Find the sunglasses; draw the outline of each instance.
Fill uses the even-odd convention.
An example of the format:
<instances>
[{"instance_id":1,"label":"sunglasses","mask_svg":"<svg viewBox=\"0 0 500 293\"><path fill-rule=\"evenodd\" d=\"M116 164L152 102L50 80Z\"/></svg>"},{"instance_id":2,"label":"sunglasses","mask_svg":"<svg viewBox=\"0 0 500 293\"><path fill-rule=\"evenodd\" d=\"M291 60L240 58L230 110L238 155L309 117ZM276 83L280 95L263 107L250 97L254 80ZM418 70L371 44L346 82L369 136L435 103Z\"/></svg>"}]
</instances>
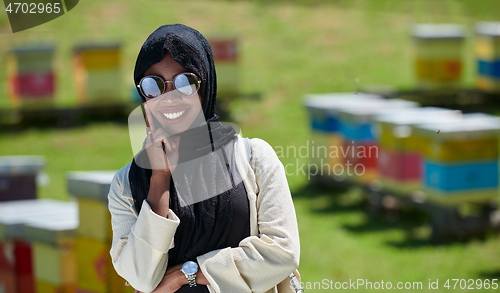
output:
<instances>
[{"instance_id":1,"label":"sunglasses","mask_svg":"<svg viewBox=\"0 0 500 293\"><path fill-rule=\"evenodd\" d=\"M175 76L172 81L165 81L160 77L152 75L143 77L137 86L144 97L149 99L153 99L158 97L165 93L167 87L166 84L171 82L176 92L183 96L192 96L196 94L200 87L201 81L195 74L188 72L184 73L181 73Z\"/></svg>"}]
</instances>

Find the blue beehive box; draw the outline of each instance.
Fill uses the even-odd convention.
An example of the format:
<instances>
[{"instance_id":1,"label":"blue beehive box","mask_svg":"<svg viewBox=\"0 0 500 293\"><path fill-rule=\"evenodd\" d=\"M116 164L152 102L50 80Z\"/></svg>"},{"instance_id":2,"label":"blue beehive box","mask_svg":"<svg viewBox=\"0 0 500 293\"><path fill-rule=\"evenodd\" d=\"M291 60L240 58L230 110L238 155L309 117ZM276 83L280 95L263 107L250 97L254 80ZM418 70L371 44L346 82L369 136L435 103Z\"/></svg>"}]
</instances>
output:
<instances>
[{"instance_id":1,"label":"blue beehive box","mask_svg":"<svg viewBox=\"0 0 500 293\"><path fill-rule=\"evenodd\" d=\"M409 101L398 99L384 99L380 100L366 102L354 108L339 110L339 118L340 130L345 140L364 141L374 141L376 137L375 129L373 121L373 117L384 114L395 113L398 111L405 109L418 107L420 105L416 102Z\"/></svg>"},{"instance_id":2,"label":"blue beehive box","mask_svg":"<svg viewBox=\"0 0 500 293\"><path fill-rule=\"evenodd\" d=\"M329 94L314 94L306 95L304 105L308 111L310 117L311 137L310 146L308 145L310 152L308 156L311 166L316 167L318 175L330 176L339 180L343 180L342 172L333 172L336 166L343 164L342 158L338 156L331 156L329 150L342 147L343 141L340 135L340 124L338 118L338 110L358 107L372 101L382 100L382 96L378 95L361 93L356 94L352 93L331 93Z\"/></svg>"},{"instance_id":3,"label":"blue beehive box","mask_svg":"<svg viewBox=\"0 0 500 293\"><path fill-rule=\"evenodd\" d=\"M490 92L500 92L500 22L480 22L476 24L475 31L475 47L477 63L477 86L482 90Z\"/></svg>"},{"instance_id":4,"label":"blue beehive box","mask_svg":"<svg viewBox=\"0 0 500 293\"><path fill-rule=\"evenodd\" d=\"M428 146L423 148L424 157L423 170L423 181L424 189L431 198L444 202L481 202L498 196L498 178L499 174L498 153L498 140L500 133L500 117L479 113L464 114L462 120L452 123L435 125L429 124L416 126L415 130L423 137L430 138Z\"/></svg>"},{"instance_id":5,"label":"blue beehive box","mask_svg":"<svg viewBox=\"0 0 500 293\"><path fill-rule=\"evenodd\" d=\"M340 131L340 125L338 119L338 111L344 109L349 109L359 107L365 103L376 100L382 100L382 97L378 95L361 93L356 94L352 93L330 93L328 94L312 94L306 95L304 104L310 115L310 124L312 130L332 133Z\"/></svg>"}]
</instances>

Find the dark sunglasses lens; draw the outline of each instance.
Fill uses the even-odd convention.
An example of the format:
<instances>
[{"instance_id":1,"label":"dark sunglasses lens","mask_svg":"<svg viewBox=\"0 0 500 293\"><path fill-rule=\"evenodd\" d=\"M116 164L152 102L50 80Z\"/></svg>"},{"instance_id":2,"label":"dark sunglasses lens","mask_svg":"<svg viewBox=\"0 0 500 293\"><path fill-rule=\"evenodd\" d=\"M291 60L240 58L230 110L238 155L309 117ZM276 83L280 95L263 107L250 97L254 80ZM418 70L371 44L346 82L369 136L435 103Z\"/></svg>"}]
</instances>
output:
<instances>
[{"instance_id":1,"label":"dark sunglasses lens","mask_svg":"<svg viewBox=\"0 0 500 293\"><path fill-rule=\"evenodd\" d=\"M181 74L176 77L174 81L174 86L177 91L181 94L186 96L190 96L195 94L199 88L199 83L197 79L194 75L190 74Z\"/></svg>"},{"instance_id":2,"label":"dark sunglasses lens","mask_svg":"<svg viewBox=\"0 0 500 293\"><path fill-rule=\"evenodd\" d=\"M164 91L165 87L165 83L160 78L156 77L147 77L142 80L140 85L143 93L144 94L146 98L154 98L160 96Z\"/></svg>"}]
</instances>

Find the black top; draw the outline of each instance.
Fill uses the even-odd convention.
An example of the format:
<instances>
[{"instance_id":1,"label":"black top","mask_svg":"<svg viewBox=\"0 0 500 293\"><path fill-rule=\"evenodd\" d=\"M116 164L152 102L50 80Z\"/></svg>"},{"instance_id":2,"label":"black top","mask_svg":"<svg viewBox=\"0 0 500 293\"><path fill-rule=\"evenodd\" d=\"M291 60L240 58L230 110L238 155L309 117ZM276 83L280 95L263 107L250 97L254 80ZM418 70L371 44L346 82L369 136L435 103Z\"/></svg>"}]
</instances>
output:
<instances>
[{"instance_id":1,"label":"black top","mask_svg":"<svg viewBox=\"0 0 500 293\"><path fill-rule=\"evenodd\" d=\"M250 236L250 212L249 203L245 187L236 169L233 155L233 149L234 143L230 143L223 149L229 176L233 186L230 190L209 199L187 206L182 207L178 205L177 198L177 192L171 193L171 208L181 220L174 237L175 247L169 251L169 267L190 260L196 261L196 257L214 250L230 247L238 247L241 240ZM191 287L187 284L176 292L183 293L209 293L207 286L199 285L195 287ZM213 213L206 212L208 205L214 208Z\"/></svg>"},{"instance_id":2,"label":"black top","mask_svg":"<svg viewBox=\"0 0 500 293\"><path fill-rule=\"evenodd\" d=\"M232 194L231 207L233 211L233 219L225 239L222 246L215 249L220 249L228 247L239 247L239 242L250 235L249 210L249 204L245 188L242 182L237 185L235 189L231 191ZM209 291L206 285L198 285L195 287L190 287L187 283L177 291L179 293L208 293Z\"/></svg>"}]
</instances>

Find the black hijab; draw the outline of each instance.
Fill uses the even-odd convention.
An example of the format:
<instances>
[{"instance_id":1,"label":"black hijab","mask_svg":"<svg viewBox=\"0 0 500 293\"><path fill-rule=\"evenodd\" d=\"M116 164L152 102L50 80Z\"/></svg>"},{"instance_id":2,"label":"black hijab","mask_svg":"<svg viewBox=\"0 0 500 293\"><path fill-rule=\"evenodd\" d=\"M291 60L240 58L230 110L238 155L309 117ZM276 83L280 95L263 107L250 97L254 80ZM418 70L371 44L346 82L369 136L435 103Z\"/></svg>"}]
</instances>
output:
<instances>
[{"instance_id":1,"label":"black hijab","mask_svg":"<svg viewBox=\"0 0 500 293\"><path fill-rule=\"evenodd\" d=\"M207 124L200 127L195 127L180 134L179 155L179 161L188 161L193 158L183 158L183 151L188 149L191 155L193 150L202 157L208 153L217 154L210 157L209 163L185 174L183 180L188 183L201 177L213 179L203 181L203 188L212 189L220 185L217 181L223 172L231 174L224 149L236 136L234 128L230 126L222 126L215 112L216 98L216 76L214 62L210 46L207 41L198 31L180 24L161 26L150 35L144 43L137 58L134 73L134 80L137 85L145 71L153 65L161 61L166 53L170 54L171 58L190 71L196 74L202 80L200 91L202 98L202 108ZM174 237L175 247L169 251L169 266L191 260L204 253L224 247L227 234L233 219L231 197L246 191L241 189L242 184L237 186L233 183L233 189L203 201L188 205L183 205L176 190L177 183L171 180L170 195L170 207L179 218L181 222ZM129 174L129 180L136 211L139 213L143 202L147 197L150 185L151 169L140 168L133 159ZM207 132L209 139L199 141L197 134ZM218 155L222 152L223 156Z\"/></svg>"},{"instance_id":2,"label":"black hijab","mask_svg":"<svg viewBox=\"0 0 500 293\"><path fill-rule=\"evenodd\" d=\"M166 53L169 53L172 59L201 78L201 85L200 92L202 96L202 108L207 121L214 118L215 114L217 85L216 74L212 52L207 40L196 30L181 24L175 24L161 26L149 36L142 46L136 61L134 72L134 79L136 86L143 76L145 71L155 64L161 61Z\"/></svg>"}]
</instances>

